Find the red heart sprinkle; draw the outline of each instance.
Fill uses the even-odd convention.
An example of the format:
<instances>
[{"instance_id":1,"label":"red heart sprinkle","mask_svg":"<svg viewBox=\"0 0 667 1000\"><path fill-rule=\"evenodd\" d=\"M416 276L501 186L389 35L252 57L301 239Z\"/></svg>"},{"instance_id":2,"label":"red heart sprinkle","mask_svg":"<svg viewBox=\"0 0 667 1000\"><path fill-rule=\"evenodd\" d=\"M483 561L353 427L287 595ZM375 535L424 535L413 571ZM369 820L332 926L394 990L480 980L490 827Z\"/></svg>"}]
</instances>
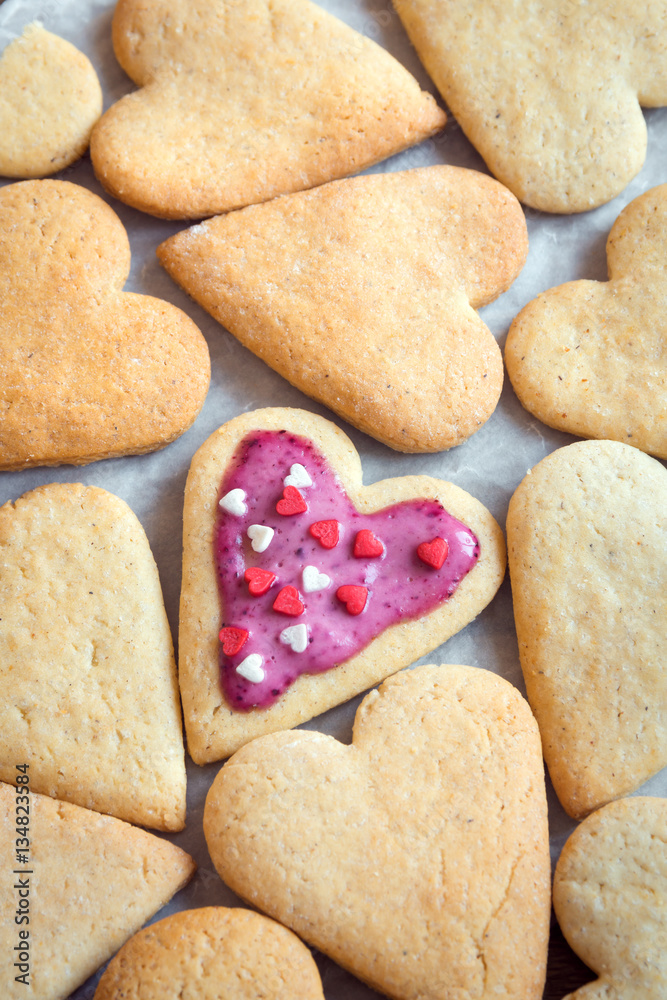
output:
<instances>
[{"instance_id":1,"label":"red heart sprinkle","mask_svg":"<svg viewBox=\"0 0 667 1000\"><path fill-rule=\"evenodd\" d=\"M437 570L441 568L447 557L449 550L447 540L437 537L430 542L423 542L417 548L417 555L426 564Z\"/></svg>"},{"instance_id":2,"label":"red heart sprinkle","mask_svg":"<svg viewBox=\"0 0 667 1000\"><path fill-rule=\"evenodd\" d=\"M219 635L219 639L222 644L223 653L227 656L232 656L238 653L248 638L249 632L244 629L230 626L221 628Z\"/></svg>"},{"instance_id":3,"label":"red heart sprinkle","mask_svg":"<svg viewBox=\"0 0 667 1000\"><path fill-rule=\"evenodd\" d=\"M277 512L282 515L292 515L308 511L307 504L302 495L296 487L292 486L286 486L283 491L283 498L277 503L276 508Z\"/></svg>"},{"instance_id":4,"label":"red heart sprinkle","mask_svg":"<svg viewBox=\"0 0 667 1000\"><path fill-rule=\"evenodd\" d=\"M337 588L336 595L339 600L344 603L349 614L354 615L360 614L365 609L368 593L367 587L352 585L345 585Z\"/></svg>"},{"instance_id":5,"label":"red heart sprinkle","mask_svg":"<svg viewBox=\"0 0 667 1000\"><path fill-rule=\"evenodd\" d=\"M321 545L326 549L332 549L339 543L339 530L340 528L338 520L323 520L310 524L309 531L312 536L320 541Z\"/></svg>"},{"instance_id":6,"label":"red heart sprinkle","mask_svg":"<svg viewBox=\"0 0 667 1000\"><path fill-rule=\"evenodd\" d=\"M368 529L362 529L356 535L354 544L353 555L358 558L371 558L381 556L384 552L384 544Z\"/></svg>"},{"instance_id":7,"label":"red heart sprinkle","mask_svg":"<svg viewBox=\"0 0 667 1000\"><path fill-rule=\"evenodd\" d=\"M279 591L273 604L273 609L280 613L295 617L301 615L305 609L304 603L300 600L298 592L294 586L286 586Z\"/></svg>"},{"instance_id":8,"label":"red heart sprinkle","mask_svg":"<svg viewBox=\"0 0 667 1000\"><path fill-rule=\"evenodd\" d=\"M250 594L254 596L261 596L267 592L277 578L276 574L264 569L257 567L252 567L245 570L244 579L248 582Z\"/></svg>"}]
</instances>

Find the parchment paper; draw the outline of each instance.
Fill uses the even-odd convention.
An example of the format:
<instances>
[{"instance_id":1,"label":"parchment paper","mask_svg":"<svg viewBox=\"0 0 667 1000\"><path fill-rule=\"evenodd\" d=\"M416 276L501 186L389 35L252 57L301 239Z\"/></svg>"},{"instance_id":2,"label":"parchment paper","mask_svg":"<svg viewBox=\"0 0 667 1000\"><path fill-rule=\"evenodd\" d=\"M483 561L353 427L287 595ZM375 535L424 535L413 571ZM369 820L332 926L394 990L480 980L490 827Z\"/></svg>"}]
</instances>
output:
<instances>
[{"instance_id":1,"label":"parchment paper","mask_svg":"<svg viewBox=\"0 0 667 1000\"><path fill-rule=\"evenodd\" d=\"M154 454L97 462L84 467L38 468L23 472L0 472L0 503L13 500L32 488L51 482L80 482L97 485L125 499L145 528L160 572L166 607L175 641L177 637L181 555L182 497L191 455L219 425L241 412L265 406L300 407L326 416L344 429L361 454L365 482L419 472L454 482L484 503L503 527L510 497L528 469L552 451L576 439L548 428L522 409L507 379L498 408L485 426L466 443L448 452L421 456L401 455L365 436L296 390L249 352L183 293L159 266L154 252L158 243L189 224L156 220L108 197L95 178L88 157L56 176L85 186L110 202L128 231L132 252L132 271L125 290L155 295L173 303L189 314L207 338L212 362L212 382L204 408L193 427L172 445ZM502 346L513 316L539 292L571 279L607 279L605 245L609 229L623 207L641 193L667 180L667 109L647 110L648 154L644 169L616 199L595 211L576 216L554 216L526 209L531 251L524 269L510 290L480 313ZM113 5L109 0L6 0L0 7L0 51L34 19L86 52L101 78L105 109L135 87L116 63L109 36ZM472 624L420 662L469 664L494 670L524 690L513 623L510 587L507 578L495 600ZM239 901L222 883L210 862L202 830L202 817L206 792L221 764L197 767L188 758L188 817L185 832L168 838L193 854L199 866L196 877L154 920L177 910L208 905L238 905ZM321 5L386 48L416 76L423 88L436 93L388 0L320 0ZM445 162L489 172L450 114L444 133L371 169L376 173ZM568 949L554 922L545 999L558 998L593 976ZM325 957L317 955L327 1000L370 1000L377 995ZM358 698L306 724L348 743ZM575 824L562 810L547 779L553 862ZM639 789L642 794L667 795L667 770ZM72 1000L91 1000L99 974L72 993Z\"/></svg>"}]
</instances>

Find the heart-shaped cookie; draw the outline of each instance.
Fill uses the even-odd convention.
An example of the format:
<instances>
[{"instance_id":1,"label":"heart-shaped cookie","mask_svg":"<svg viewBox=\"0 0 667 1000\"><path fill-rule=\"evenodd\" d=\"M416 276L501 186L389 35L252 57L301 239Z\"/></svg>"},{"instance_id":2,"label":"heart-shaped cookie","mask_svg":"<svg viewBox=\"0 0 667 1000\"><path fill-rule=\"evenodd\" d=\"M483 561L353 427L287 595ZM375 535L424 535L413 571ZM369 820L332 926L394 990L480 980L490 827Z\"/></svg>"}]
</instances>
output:
<instances>
[{"instance_id":1,"label":"heart-shaped cookie","mask_svg":"<svg viewBox=\"0 0 667 1000\"><path fill-rule=\"evenodd\" d=\"M92 128L102 112L102 92L95 70L88 59L70 43L44 30L38 22L27 26L21 37L9 44L0 57L0 176L19 178L44 177L55 173L78 159L87 149Z\"/></svg>"},{"instance_id":2,"label":"heart-shaped cookie","mask_svg":"<svg viewBox=\"0 0 667 1000\"><path fill-rule=\"evenodd\" d=\"M614 802L595 812L582 823L567 840L556 867L553 891L554 908L563 933L573 949L600 978L569 995L566 1000L663 1000L667 993L667 800L663 798L635 797Z\"/></svg>"},{"instance_id":3,"label":"heart-shaped cookie","mask_svg":"<svg viewBox=\"0 0 667 1000\"><path fill-rule=\"evenodd\" d=\"M372 514L359 513L322 456L308 439L283 432L257 431L242 440L220 487L219 515L214 534L214 554L226 624L220 632L223 652L222 683L227 702L239 711L274 704L299 675L319 673L351 658L387 627L426 615L452 596L461 580L474 568L478 557L478 541L470 530L433 501L408 500ZM282 648L284 633L275 613L299 620L306 632L306 642L297 641L306 656L288 656ZM307 468L311 486L302 495L294 486L284 486L285 470L298 463ZM229 649L229 629L243 630L248 638L237 651L243 658L241 663ZM268 542L258 548L252 539L252 518L261 518ZM322 515L337 526L335 534L321 533ZM229 497L243 498L239 506L230 509ZM245 538L251 537L250 551Z\"/></svg>"},{"instance_id":4,"label":"heart-shaped cookie","mask_svg":"<svg viewBox=\"0 0 667 1000\"><path fill-rule=\"evenodd\" d=\"M259 914L241 908L231 909L216 906L178 912L142 930L127 942L109 964L99 983L93 1000L119 1000L122 996L136 1000L200 1000L285 1000L286 994L299 1000L324 1000L319 973L309 950L285 927Z\"/></svg>"},{"instance_id":5,"label":"heart-shaped cookie","mask_svg":"<svg viewBox=\"0 0 667 1000\"><path fill-rule=\"evenodd\" d=\"M610 282L576 281L548 290L531 302L514 319L506 342L505 359L510 380L523 406L549 426L585 437L615 439L667 459L667 281L664 274L667 261L667 185L661 185L636 198L622 211L610 232L607 247Z\"/></svg>"},{"instance_id":6,"label":"heart-shaped cookie","mask_svg":"<svg viewBox=\"0 0 667 1000\"><path fill-rule=\"evenodd\" d=\"M607 802L633 790L667 763L667 675L665 668L667 605L667 525L665 514L667 471L660 463L632 447L615 442L579 442L552 453L529 472L511 499L507 523L509 559L519 651L528 697L540 727L545 757L556 792L569 815L580 817Z\"/></svg>"},{"instance_id":7,"label":"heart-shaped cookie","mask_svg":"<svg viewBox=\"0 0 667 1000\"><path fill-rule=\"evenodd\" d=\"M494 596L504 573L504 541L499 527L484 506L451 484L421 476L392 479L364 488L358 455L345 435L328 421L299 410L271 409L246 413L220 428L195 454L186 486L184 517L184 561L179 640L179 674L190 753L199 764L224 757L257 735L291 727L344 701L438 646L476 616ZM285 478L297 461L307 469L313 485L302 489L305 511L279 513ZM447 538L450 554L439 570L424 563L416 553L420 543L436 534ZM253 549L246 535L246 525L257 521L275 528L273 540L261 554ZM383 542L383 555L355 556L355 536L365 527ZM223 654L218 638L222 627L224 644L228 628L248 630L248 638L231 657ZM232 488L243 491L246 514L233 514L218 503ZM301 631L295 645L282 637L285 629L305 625L307 643ZM336 532L310 531L323 521L337 524ZM242 665L252 656L252 678Z\"/></svg>"},{"instance_id":8,"label":"heart-shaped cookie","mask_svg":"<svg viewBox=\"0 0 667 1000\"><path fill-rule=\"evenodd\" d=\"M31 789L146 826L172 831L184 828L186 781L180 709L172 642L157 571L144 531L124 501L96 487L57 483L41 487L0 508L0 550L2 554L2 610L0 614L0 780L16 781L16 763L28 764Z\"/></svg>"},{"instance_id":9,"label":"heart-shaped cookie","mask_svg":"<svg viewBox=\"0 0 667 1000\"><path fill-rule=\"evenodd\" d=\"M488 671L462 666L426 667L400 672L366 697L357 714L352 747L321 734L303 731L275 734L256 740L235 754L218 774L207 796L203 825L211 857L223 880L240 896L277 919L382 993L403 1000L431 997L489 998L500 996L535 1000L542 996L550 906L550 871L543 772L539 734L527 704L509 683Z\"/></svg>"},{"instance_id":10,"label":"heart-shaped cookie","mask_svg":"<svg viewBox=\"0 0 667 1000\"><path fill-rule=\"evenodd\" d=\"M89 977L190 879L197 868L192 858L178 846L120 820L33 792L32 768L19 772L14 764L13 779L28 776L29 802L25 805L26 785L20 782L16 788L0 782L0 842L3 846L3 858L11 874L0 886L0 946L8 957L0 973L0 989L3 1000L19 1000L23 997L58 1000L69 997ZM26 832L30 844L27 861L20 860L17 826ZM17 822L17 816L29 817L28 830Z\"/></svg>"},{"instance_id":11,"label":"heart-shaped cookie","mask_svg":"<svg viewBox=\"0 0 667 1000\"><path fill-rule=\"evenodd\" d=\"M163 300L121 291L130 267L129 242L120 220L104 201L84 188L64 181L43 180L12 184L0 191L0 469L19 469L36 465L81 464L103 458L151 451L170 443L191 425L203 404L208 388L210 365L206 341L185 313Z\"/></svg>"},{"instance_id":12,"label":"heart-shaped cookie","mask_svg":"<svg viewBox=\"0 0 667 1000\"><path fill-rule=\"evenodd\" d=\"M387 445L404 452L433 452L459 444L481 427L494 411L502 386L502 359L495 339L475 310L505 292L522 268L527 249L526 222L517 200L503 187L484 174L446 165L343 180L204 222L167 240L158 249L159 259L175 280L246 346L298 388Z\"/></svg>"},{"instance_id":13,"label":"heart-shaped cookie","mask_svg":"<svg viewBox=\"0 0 667 1000\"><path fill-rule=\"evenodd\" d=\"M164 218L195 218L209 216L354 173L435 134L447 119L430 95L421 91L416 80L387 52L308 0L151 0L121 0L116 5L112 28L114 49L120 64L140 88L111 107L98 124L91 139L91 154L98 179L115 197L145 211Z\"/></svg>"},{"instance_id":14,"label":"heart-shaped cookie","mask_svg":"<svg viewBox=\"0 0 667 1000\"><path fill-rule=\"evenodd\" d=\"M646 149L646 126L640 105L651 107L667 104L667 78L664 72L664 50L667 43L667 27L662 6L628 0L540 0L526 4L516 0L469 0L464 5L450 0L393 0L395 7L423 63L466 134L484 158L490 170L526 204L548 212L583 212L614 198L643 166Z\"/></svg>"}]
</instances>

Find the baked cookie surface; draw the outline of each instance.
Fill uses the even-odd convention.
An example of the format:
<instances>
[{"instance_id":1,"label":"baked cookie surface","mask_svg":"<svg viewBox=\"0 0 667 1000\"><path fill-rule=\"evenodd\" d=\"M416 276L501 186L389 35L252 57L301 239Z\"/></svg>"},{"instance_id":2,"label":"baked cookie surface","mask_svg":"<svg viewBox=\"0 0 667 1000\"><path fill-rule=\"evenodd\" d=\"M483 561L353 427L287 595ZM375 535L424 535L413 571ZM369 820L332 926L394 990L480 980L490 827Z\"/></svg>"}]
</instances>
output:
<instances>
[{"instance_id":1,"label":"baked cookie surface","mask_svg":"<svg viewBox=\"0 0 667 1000\"><path fill-rule=\"evenodd\" d=\"M97 176L108 192L137 208L163 218L197 218L221 213L353 173L404 149L439 131L447 120L430 95L421 92L415 79L384 50L308 0L149 0L119 0L113 19L114 50L122 67L141 89L117 102L103 117L92 136L91 155Z\"/></svg>"},{"instance_id":2,"label":"baked cookie surface","mask_svg":"<svg viewBox=\"0 0 667 1000\"><path fill-rule=\"evenodd\" d=\"M560 926L573 949L600 978L570 995L567 1000L660 1000L667 994L667 803L664 798L635 797L616 801L593 813L574 832L567 841L557 864L554 881L554 907Z\"/></svg>"},{"instance_id":3,"label":"baked cookie surface","mask_svg":"<svg viewBox=\"0 0 667 1000\"><path fill-rule=\"evenodd\" d=\"M534 467L518 487L510 502L507 524L508 551L519 651L528 697L540 727L545 757L556 793L568 814L578 817L633 790L667 764L667 691L665 623L667 619L667 472L660 463L629 446L614 442L585 441L557 450Z\"/></svg>"},{"instance_id":4,"label":"baked cookie surface","mask_svg":"<svg viewBox=\"0 0 667 1000\"><path fill-rule=\"evenodd\" d=\"M510 684L487 671L463 666L423 667L398 673L366 697L357 712L352 747L321 734L303 731L274 734L251 742L222 767L208 793L203 825L211 857L223 880L247 901L292 927L297 933L378 991L401 1000L420 997L521 998L536 1000L542 995L549 919L549 859L542 761L537 727L525 701Z\"/></svg>"},{"instance_id":5,"label":"baked cookie surface","mask_svg":"<svg viewBox=\"0 0 667 1000\"><path fill-rule=\"evenodd\" d=\"M0 856L6 871L26 885L30 923L17 924L8 916L16 910L20 893L7 878L0 890L0 901L4 919L0 922L0 943L6 956L12 956L14 947L28 940L28 986L14 978L20 974L7 959L0 970L0 987L4 1000L20 1000L27 997L43 1000L65 1000L192 877L196 867L191 857L179 848L158 837L114 818L30 792L30 864L17 864L15 856L17 789L0 783ZM29 938L19 941L19 930L29 930ZM32 790L32 769L28 770L30 785Z\"/></svg>"},{"instance_id":6,"label":"baked cookie surface","mask_svg":"<svg viewBox=\"0 0 667 1000\"><path fill-rule=\"evenodd\" d=\"M511 189L523 203L544 211L566 213L585 211L608 201L621 192L643 165L648 138L641 108L667 104L667 76L664 57L667 44L667 24L662 4L646 0L594 0L585 4L564 0L473 0L394 0L394 5L422 61L457 120L494 175Z\"/></svg>"},{"instance_id":7,"label":"baked cookie surface","mask_svg":"<svg viewBox=\"0 0 667 1000\"><path fill-rule=\"evenodd\" d=\"M201 409L208 389L210 366L207 344L194 323L181 310L160 299L121 291L130 269L129 242L120 220L102 199L83 188L65 181L39 180L7 185L0 192L0 469L23 469L34 465L82 464L103 458L148 452L164 446L188 429Z\"/></svg>"},{"instance_id":8,"label":"baked cookie surface","mask_svg":"<svg viewBox=\"0 0 667 1000\"><path fill-rule=\"evenodd\" d=\"M1 597L0 636L0 779L13 782L16 762L29 764L32 789L140 824L166 830L180 830L184 827L186 778L175 662L157 571L143 528L125 502L98 488L68 484L52 484L37 489L0 508Z\"/></svg>"},{"instance_id":9,"label":"baked cookie surface","mask_svg":"<svg viewBox=\"0 0 667 1000\"><path fill-rule=\"evenodd\" d=\"M221 759L255 736L292 727L352 697L441 644L471 621L492 600L504 576L505 554L503 534L486 508L468 494L449 483L422 476L409 476L362 487L360 460L349 439L331 423L305 411L276 408L251 412L226 423L205 442L193 458L186 488L184 514L184 553L179 632L179 677L190 756L199 764ZM271 705L238 711L223 692L221 630L246 626L253 634L246 647L253 656L263 650L268 663L272 655L253 643L263 624L246 624L242 617L229 618L229 609L221 599L217 567L228 555L215 550L219 519L233 516L220 507L223 480L247 435L265 431L298 436L311 442L333 472L356 510L365 515L404 503L404 522L412 520L411 502L422 498L462 522L479 543L479 557L448 598L446 576L443 595L412 619L381 623L363 648L343 645L357 622L376 614L374 593L380 593L384 557L359 559L352 554L354 535L349 525L340 524L345 534L335 551L348 553L346 568L335 573L326 568L327 582L311 591L302 573L308 565L320 576L326 547L310 531L319 521L316 491L302 486L309 511L294 515L273 514L277 539L289 530L298 554L296 569L288 569L289 563L267 564L260 572L278 576L268 590L254 597L248 577L258 560L246 535L246 521L255 520L259 487L273 503L281 503L285 476L290 474L290 462L252 466L247 489L247 519L239 519L238 544L233 543L232 564L220 570L237 582L247 601L266 603L265 616L276 634L304 622L311 641L317 637L308 607L323 597L333 609L331 668L319 673L302 673ZM341 585L365 583L350 573L365 573L366 604L357 617L336 596ZM282 589L291 589L306 606L306 614L274 611L272 603ZM413 595L421 599L420 566L427 573L439 573L414 556L405 577L414 575L414 582L406 584L406 606ZM245 647L233 662L235 668L246 655ZM292 647L295 663L304 654Z\"/></svg>"},{"instance_id":10,"label":"baked cookie surface","mask_svg":"<svg viewBox=\"0 0 667 1000\"><path fill-rule=\"evenodd\" d=\"M144 929L128 941L111 962L99 983L94 1000L200 1000L219 1000L227 997L239 1000L282 1000L287 992L299 1000L324 1000L321 981L314 961L308 949L286 928L259 914L240 908L232 909L216 906L179 912Z\"/></svg>"},{"instance_id":11,"label":"baked cookie surface","mask_svg":"<svg viewBox=\"0 0 667 1000\"><path fill-rule=\"evenodd\" d=\"M585 437L618 440L667 459L667 281L667 185L661 185L636 198L619 214L607 241L609 282L577 281L548 290L526 306L512 322L506 343L505 360L510 380L523 406L549 426Z\"/></svg>"},{"instance_id":12,"label":"baked cookie surface","mask_svg":"<svg viewBox=\"0 0 667 1000\"><path fill-rule=\"evenodd\" d=\"M448 166L431 167L343 180L204 222L163 242L157 256L172 277L242 343L303 392L327 406L355 426L393 448L406 452L433 452L456 446L480 428L494 412L503 383L502 361L496 339L475 310L505 292L522 268L527 250L526 220L515 198L502 186L482 173Z\"/></svg>"},{"instance_id":13,"label":"baked cookie surface","mask_svg":"<svg viewBox=\"0 0 667 1000\"><path fill-rule=\"evenodd\" d=\"M21 37L10 43L0 55L0 176L16 178L32 178L49 176L66 167L79 158L87 149L92 128L102 113L102 92L95 70L86 56L65 40L47 31L37 22L26 27Z\"/></svg>"}]
</instances>

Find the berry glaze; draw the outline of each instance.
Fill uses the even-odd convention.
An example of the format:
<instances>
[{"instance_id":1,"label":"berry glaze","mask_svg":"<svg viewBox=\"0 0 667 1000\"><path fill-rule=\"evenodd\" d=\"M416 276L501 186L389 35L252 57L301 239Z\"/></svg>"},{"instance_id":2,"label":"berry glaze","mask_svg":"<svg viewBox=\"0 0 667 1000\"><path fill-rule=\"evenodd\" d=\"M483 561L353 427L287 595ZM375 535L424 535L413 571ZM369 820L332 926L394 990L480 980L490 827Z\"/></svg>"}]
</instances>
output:
<instances>
[{"instance_id":1,"label":"berry glaze","mask_svg":"<svg viewBox=\"0 0 667 1000\"><path fill-rule=\"evenodd\" d=\"M301 674L324 672L356 655L389 625L428 614L451 595L479 558L479 543L469 529L446 511L438 501L423 499L406 501L368 515L356 511L340 481L311 441L286 431L256 431L243 438L222 483L219 499L240 488L244 494L245 513L233 513L219 505L214 540L216 567L224 617L222 641L226 648L236 648L239 630L249 632L240 649L229 657L221 651L222 688L229 704L240 711L270 706ZM444 538L447 554L440 569L426 563L417 555L417 546ZM308 529L321 521L338 521L338 542L328 549ZM255 568L263 569L277 578L263 594L252 595L245 571ZM297 487L307 509L296 501L284 481L295 465L304 469L311 484ZM275 531L265 551L255 551L247 532L251 524L271 527ZM366 588L367 596L361 611L349 610L345 600L350 588ZM294 587L304 611L298 612L299 602L279 600L278 605L293 609L282 612L272 607L281 590ZM383 545L381 554L354 556L356 538L363 529L357 551L378 551L369 534ZM304 631L293 626L306 626L308 640L302 652ZM252 656L250 671L242 666ZM286 490L290 502L282 505Z\"/></svg>"}]
</instances>

